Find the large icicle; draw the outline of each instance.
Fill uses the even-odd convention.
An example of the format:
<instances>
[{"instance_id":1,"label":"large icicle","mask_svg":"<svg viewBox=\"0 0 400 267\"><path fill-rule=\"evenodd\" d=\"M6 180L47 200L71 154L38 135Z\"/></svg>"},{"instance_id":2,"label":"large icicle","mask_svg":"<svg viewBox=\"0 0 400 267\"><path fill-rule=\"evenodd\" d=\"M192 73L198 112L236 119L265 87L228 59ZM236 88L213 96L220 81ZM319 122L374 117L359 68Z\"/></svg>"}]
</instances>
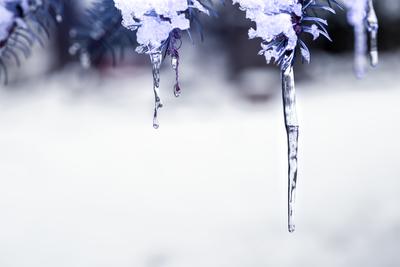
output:
<instances>
[{"instance_id":1,"label":"large icicle","mask_svg":"<svg viewBox=\"0 0 400 267\"><path fill-rule=\"evenodd\" d=\"M367 21L367 25L369 34L370 44L369 50L371 66L376 67L379 61L378 54L378 31L379 27L378 20L376 13L374 9L373 0L368 0Z\"/></svg>"},{"instance_id":2,"label":"large icicle","mask_svg":"<svg viewBox=\"0 0 400 267\"><path fill-rule=\"evenodd\" d=\"M288 229L290 233L295 231L294 215L295 205L295 196L297 181L297 165L298 143L299 128L296 107L296 99L295 90L294 73L292 65L282 70L282 91L284 110L285 124L287 133L288 153Z\"/></svg>"},{"instance_id":3,"label":"large icicle","mask_svg":"<svg viewBox=\"0 0 400 267\"><path fill-rule=\"evenodd\" d=\"M306 0L233 0L234 4L239 4L241 10L246 11L246 17L255 22L256 27L250 29L248 33L250 39L257 38L262 38L261 49L258 55L263 55L268 63L273 62L277 63L281 67L282 89L284 107L285 123L287 132L288 148L288 232L294 232L295 228L294 220L295 200L295 195L297 179L297 158L299 129L296 110L295 89L293 66L296 56L296 51L300 51L300 55L304 62L310 62L310 52L306 44L302 38L304 33L310 34L315 40L322 36L330 40L327 28L327 21L316 14L314 10L323 10L335 15L332 3L338 5L337 1L329 0L324 1Z\"/></svg>"},{"instance_id":4,"label":"large icicle","mask_svg":"<svg viewBox=\"0 0 400 267\"><path fill-rule=\"evenodd\" d=\"M354 69L355 73L358 78L362 78L365 74L366 70L365 70L367 62L366 63L367 43L367 39L366 30L364 26L365 25L355 25L354 28L355 47L354 62Z\"/></svg>"},{"instance_id":5,"label":"large icicle","mask_svg":"<svg viewBox=\"0 0 400 267\"><path fill-rule=\"evenodd\" d=\"M159 128L158 115L158 110L163 107L163 104L160 97L159 86L160 88L160 69L162 61L162 54L160 50L159 52L155 52L150 54L151 64L152 64L153 84L153 88L155 100L154 114L153 119L153 126L156 130L157 129Z\"/></svg>"}]
</instances>

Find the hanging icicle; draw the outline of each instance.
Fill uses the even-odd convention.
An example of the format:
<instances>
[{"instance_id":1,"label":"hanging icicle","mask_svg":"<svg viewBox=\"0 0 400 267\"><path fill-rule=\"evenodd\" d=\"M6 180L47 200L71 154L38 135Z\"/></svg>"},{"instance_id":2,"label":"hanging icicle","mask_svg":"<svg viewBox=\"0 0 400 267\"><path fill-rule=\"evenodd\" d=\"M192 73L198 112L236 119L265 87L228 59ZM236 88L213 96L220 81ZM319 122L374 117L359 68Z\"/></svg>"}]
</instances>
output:
<instances>
[{"instance_id":1,"label":"hanging icicle","mask_svg":"<svg viewBox=\"0 0 400 267\"><path fill-rule=\"evenodd\" d=\"M210 15L210 7L200 0L137 0L133 1L129 0L114 0L116 7L121 11L122 17L122 25L127 28L136 32L136 37L139 44L135 52L149 54L153 69L153 79L155 99L155 105L153 125L155 129L159 127L158 118L158 109L163 106L160 96L159 88L160 78L159 72L162 58L167 56L171 56L171 64L176 73L176 81L174 87L174 94L177 98L181 93L181 88L179 84L179 76L178 69L180 56L178 51L181 45L181 31L189 31L191 27L191 23L198 23L197 15L200 13Z\"/></svg>"},{"instance_id":2,"label":"hanging icicle","mask_svg":"<svg viewBox=\"0 0 400 267\"><path fill-rule=\"evenodd\" d=\"M293 232L295 229L294 217L295 199L295 195L297 179L297 162L298 142L299 128L296 107L295 80L294 82L294 71L292 66L290 66L283 70L282 71L282 91L284 110L284 114L286 130L287 134L288 156L288 228L289 232Z\"/></svg>"},{"instance_id":3,"label":"hanging icicle","mask_svg":"<svg viewBox=\"0 0 400 267\"><path fill-rule=\"evenodd\" d=\"M378 52L378 31L379 27L378 20L374 7L373 2L373 0L368 0L367 15L367 27L369 34L370 44L369 48L370 62L372 67L376 67L377 66L379 61Z\"/></svg>"},{"instance_id":4,"label":"hanging icicle","mask_svg":"<svg viewBox=\"0 0 400 267\"><path fill-rule=\"evenodd\" d=\"M377 43L378 29L379 28L378 21L374 8L372 0L348 0L344 2L348 9L348 22L354 27L355 49L355 60L354 67L356 76L360 78L364 76L366 71L367 59L366 57L368 49L368 37L369 39L369 54L371 66L375 67L378 63L378 47Z\"/></svg>"},{"instance_id":5,"label":"hanging icicle","mask_svg":"<svg viewBox=\"0 0 400 267\"><path fill-rule=\"evenodd\" d=\"M159 86L160 88L160 69L162 61L162 53L161 51L157 51L150 54L151 63L152 63L153 84L153 88L155 100L154 114L153 119L153 126L156 130L157 129L159 128L158 115L158 110L164 106L160 97Z\"/></svg>"},{"instance_id":6,"label":"hanging icicle","mask_svg":"<svg viewBox=\"0 0 400 267\"><path fill-rule=\"evenodd\" d=\"M334 13L336 12L332 9L332 4L337 4L335 0L327 1L328 5L314 0L233 0L233 4L238 3L241 9L245 11L247 17L256 23L256 29L251 28L249 31L249 38L262 38L261 50L258 55L262 55L266 58L267 64L273 61L280 65L281 70L283 103L288 145L288 228L289 232L295 231L294 217L295 195L297 180L297 160L299 127L297 118L294 74L293 65L297 49L299 49L302 58L304 62L310 62L310 52L306 45L301 39L303 33L308 33L316 40L321 35L331 40L326 28L327 21L315 15L322 10Z\"/></svg>"}]
</instances>

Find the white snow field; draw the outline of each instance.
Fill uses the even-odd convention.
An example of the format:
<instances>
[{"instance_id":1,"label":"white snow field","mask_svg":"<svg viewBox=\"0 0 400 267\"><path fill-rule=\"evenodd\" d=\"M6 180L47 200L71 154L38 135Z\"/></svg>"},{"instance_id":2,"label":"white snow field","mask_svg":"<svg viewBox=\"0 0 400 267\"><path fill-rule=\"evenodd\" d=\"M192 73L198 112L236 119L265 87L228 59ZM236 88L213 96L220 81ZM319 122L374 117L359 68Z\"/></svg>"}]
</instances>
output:
<instances>
[{"instance_id":1,"label":"white snow field","mask_svg":"<svg viewBox=\"0 0 400 267\"><path fill-rule=\"evenodd\" d=\"M298 103L301 127L296 219L297 226L294 235L287 232L286 219L287 191L286 142L277 72L269 68L261 72L260 81L270 79L270 84L260 84L253 81L250 85L277 91L269 102L253 104L240 98L236 92L243 83L227 82L220 63L210 64L188 61L181 64L183 94L179 100L172 97L173 73L165 67L162 72L162 90L165 106L160 112L160 129L152 129L153 96L150 68L127 68L109 72L107 78L73 68L47 78L33 78L0 91L0 267L255 267L278 266L400 266L400 141L400 67L399 54L382 55L380 68L370 72L364 80L356 80L352 72L352 56L338 58L315 56L314 62L298 75Z\"/></svg>"}]
</instances>

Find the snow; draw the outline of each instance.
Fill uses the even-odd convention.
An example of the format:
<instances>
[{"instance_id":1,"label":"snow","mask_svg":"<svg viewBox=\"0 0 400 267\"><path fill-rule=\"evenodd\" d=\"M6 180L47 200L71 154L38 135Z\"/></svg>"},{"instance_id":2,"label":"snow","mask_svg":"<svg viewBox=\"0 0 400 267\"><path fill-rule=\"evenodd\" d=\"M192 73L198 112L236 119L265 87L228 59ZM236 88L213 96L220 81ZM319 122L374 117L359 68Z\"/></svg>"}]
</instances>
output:
<instances>
[{"instance_id":1,"label":"snow","mask_svg":"<svg viewBox=\"0 0 400 267\"><path fill-rule=\"evenodd\" d=\"M399 149L400 86L395 79L399 69L398 54L383 55L381 65L363 80L356 80L351 73L352 57L331 58L316 55L313 64L297 74L300 123L299 172L295 234L288 234L286 229L287 193L286 139L278 84L264 84L259 86L276 88L276 94L270 102L254 105L234 95L236 83L226 81L220 64L206 64L184 53L182 65L182 97L175 99L170 89L174 79L173 71L163 70L162 93L166 103L160 115L161 127L157 130L152 129L152 81L150 67L115 71L106 79L73 68L46 79L35 79L0 91L0 266L5 267L96 267L100 266L137 267L173 267L344 266L399 266L400 224ZM276 71L265 70L264 75L277 75Z\"/></svg>"},{"instance_id":2,"label":"snow","mask_svg":"<svg viewBox=\"0 0 400 267\"><path fill-rule=\"evenodd\" d=\"M208 14L208 11L196 0L193 1L193 5L189 5L188 0L138 0L134 1L128 0L114 0L116 6L121 12L123 20L122 25L127 28L133 30L137 30L137 41L140 46L152 48L150 50L160 51L163 42L167 39L169 35L174 29L185 30L190 29L190 18L186 16L185 12L190 8L193 8Z\"/></svg>"},{"instance_id":3,"label":"snow","mask_svg":"<svg viewBox=\"0 0 400 267\"><path fill-rule=\"evenodd\" d=\"M246 17L256 23L256 29L250 28L249 33L249 38L253 39L258 37L262 38L264 42L271 42L283 35L287 38L287 43L283 48L274 46L268 48L264 45L262 45L264 50L262 54L264 54L268 63L273 59L278 60L279 55L285 54L281 50L289 51L294 50L297 44L298 38L293 25L292 14L296 14L298 16L302 16L302 5L296 0L276 0L272 1L258 0L233 0L233 4L239 4L240 9L246 11Z\"/></svg>"}]
</instances>

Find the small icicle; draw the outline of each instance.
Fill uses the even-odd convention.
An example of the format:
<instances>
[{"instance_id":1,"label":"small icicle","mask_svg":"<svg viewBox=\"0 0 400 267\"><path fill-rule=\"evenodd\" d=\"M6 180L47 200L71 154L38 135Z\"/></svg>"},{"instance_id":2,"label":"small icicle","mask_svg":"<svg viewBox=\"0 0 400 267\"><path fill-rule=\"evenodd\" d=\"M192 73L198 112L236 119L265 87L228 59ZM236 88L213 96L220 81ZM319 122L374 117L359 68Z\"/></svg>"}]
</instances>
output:
<instances>
[{"instance_id":1,"label":"small icicle","mask_svg":"<svg viewBox=\"0 0 400 267\"><path fill-rule=\"evenodd\" d=\"M157 129L159 128L158 115L158 110L163 107L163 104L161 100L159 91L160 83L160 69L162 61L162 53L157 51L158 52L151 53L150 56L151 61L152 65L153 81L153 88L155 100L155 104L153 120L153 126L156 130Z\"/></svg>"},{"instance_id":2,"label":"small icicle","mask_svg":"<svg viewBox=\"0 0 400 267\"><path fill-rule=\"evenodd\" d=\"M172 55L171 58L171 63L173 70L174 68L176 80L175 82L174 89L174 93L175 97L179 97L181 94L181 90L179 84L179 56L177 55Z\"/></svg>"},{"instance_id":3,"label":"small icicle","mask_svg":"<svg viewBox=\"0 0 400 267\"><path fill-rule=\"evenodd\" d=\"M367 15L367 26L369 34L370 48L369 46L370 63L372 67L376 67L377 66L379 61L378 52L378 31L379 27L378 20L373 4L373 0L368 0Z\"/></svg>"},{"instance_id":4,"label":"small icicle","mask_svg":"<svg viewBox=\"0 0 400 267\"><path fill-rule=\"evenodd\" d=\"M355 58L354 67L355 73L358 78L362 78L365 74L366 64L367 41L366 30L364 26L359 24L354 26L355 50Z\"/></svg>"},{"instance_id":5,"label":"small icicle","mask_svg":"<svg viewBox=\"0 0 400 267\"><path fill-rule=\"evenodd\" d=\"M295 90L294 73L293 68L291 65L284 69L283 69L281 74L282 78L282 92L284 108L285 126L286 126L288 147L288 232L295 232L294 214L295 206L295 194L297 182L297 164L298 142L299 129L298 122L296 107L296 99Z\"/></svg>"},{"instance_id":6,"label":"small icicle","mask_svg":"<svg viewBox=\"0 0 400 267\"><path fill-rule=\"evenodd\" d=\"M178 51L181 45L181 36L180 31L176 30L173 30L170 35L169 42L168 51L167 49L167 54L171 56L171 65L173 69L175 72L175 78L174 93L175 97L179 97L181 94L181 89L179 83L179 59L180 59L179 55L179 51Z\"/></svg>"}]
</instances>

